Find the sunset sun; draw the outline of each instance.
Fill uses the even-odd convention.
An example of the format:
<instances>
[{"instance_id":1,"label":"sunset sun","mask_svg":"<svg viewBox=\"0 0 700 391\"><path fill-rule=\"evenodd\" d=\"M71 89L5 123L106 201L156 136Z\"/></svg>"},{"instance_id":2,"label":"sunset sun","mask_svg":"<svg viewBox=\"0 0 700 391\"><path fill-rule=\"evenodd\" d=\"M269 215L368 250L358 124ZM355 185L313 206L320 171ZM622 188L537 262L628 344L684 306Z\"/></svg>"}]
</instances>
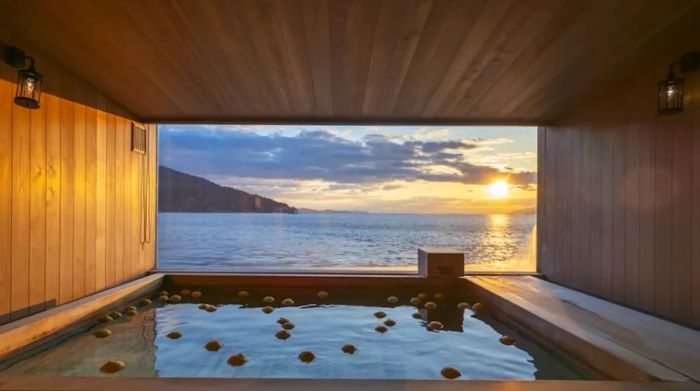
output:
<instances>
[{"instance_id":1,"label":"sunset sun","mask_svg":"<svg viewBox=\"0 0 700 391\"><path fill-rule=\"evenodd\" d=\"M491 198L507 198L509 191L509 187L508 183L504 180L498 180L487 186L487 192Z\"/></svg>"}]
</instances>

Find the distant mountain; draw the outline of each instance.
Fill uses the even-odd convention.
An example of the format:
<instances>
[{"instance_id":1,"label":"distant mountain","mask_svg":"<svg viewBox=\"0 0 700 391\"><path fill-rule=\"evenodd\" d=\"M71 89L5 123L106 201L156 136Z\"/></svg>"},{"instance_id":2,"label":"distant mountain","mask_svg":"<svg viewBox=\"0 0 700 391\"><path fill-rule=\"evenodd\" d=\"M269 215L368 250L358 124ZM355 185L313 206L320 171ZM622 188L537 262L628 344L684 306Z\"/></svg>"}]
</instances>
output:
<instances>
[{"instance_id":1,"label":"distant mountain","mask_svg":"<svg viewBox=\"0 0 700 391\"><path fill-rule=\"evenodd\" d=\"M357 211L335 210L327 209L323 210L319 210L304 208L300 208L299 207L298 212L303 214L318 213L323 213L356 214L367 214L370 212L361 211Z\"/></svg>"},{"instance_id":2,"label":"distant mountain","mask_svg":"<svg viewBox=\"0 0 700 391\"><path fill-rule=\"evenodd\" d=\"M271 199L251 194L229 187L224 187L203 178L177 171L160 165L159 170L159 211L164 212L227 212L236 213L245 212L268 213L288 213L294 214L299 211L285 203L281 203Z\"/></svg>"}]
</instances>

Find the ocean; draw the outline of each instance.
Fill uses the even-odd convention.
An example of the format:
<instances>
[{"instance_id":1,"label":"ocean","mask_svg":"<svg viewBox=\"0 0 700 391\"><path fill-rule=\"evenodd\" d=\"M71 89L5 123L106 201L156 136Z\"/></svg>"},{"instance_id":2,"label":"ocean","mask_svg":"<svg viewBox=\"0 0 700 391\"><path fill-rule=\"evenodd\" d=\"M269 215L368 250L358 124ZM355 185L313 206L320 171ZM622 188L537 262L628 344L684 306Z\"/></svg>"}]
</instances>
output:
<instances>
[{"instance_id":1,"label":"ocean","mask_svg":"<svg viewBox=\"0 0 700 391\"><path fill-rule=\"evenodd\" d=\"M535 214L486 215L390 214L339 213L269 214L253 213L158 213L158 267L164 269L225 271L400 271L411 272L417 270L417 249L421 247L437 247L463 251L465 255L465 268L475 270L507 270L530 271L534 264L534 241L536 218Z\"/></svg>"}]
</instances>

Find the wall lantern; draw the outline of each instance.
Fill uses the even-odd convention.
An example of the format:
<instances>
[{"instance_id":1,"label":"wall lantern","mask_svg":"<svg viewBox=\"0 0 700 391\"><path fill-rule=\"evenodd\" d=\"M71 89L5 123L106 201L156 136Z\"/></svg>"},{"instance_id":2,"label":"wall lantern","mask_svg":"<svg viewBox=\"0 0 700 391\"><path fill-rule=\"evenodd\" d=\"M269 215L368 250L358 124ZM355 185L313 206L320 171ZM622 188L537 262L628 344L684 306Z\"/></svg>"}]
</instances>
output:
<instances>
[{"instance_id":1,"label":"wall lantern","mask_svg":"<svg viewBox=\"0 0 700 391\"><path fill-rule=\"evenodd\" d=\"M683 111L683 95L684 79L676 77L674 71L674 67L678 65L680 73L688 73L700 69L700 51L683 54L679 61L675 62L670 65L667 79L658 83L658 113L662 115L669 115L679 113Z\"/></svg>"},{"instance_id":2,"label":"wall lantern","mask_svg":"<svg viewBox=\"0 0 700 391\"><path fill-rule=\"evenodd\" d=\"M20 106L31 109L36 109L40 107L40 99L43 81L43 77L40 73L36 71L33 58L25 54L22 50L15 47L6 47L4 50L3 60L8 64L18 69L18 74L17 87L14 99L15 103Z\"/></svg>"}]
</instances>

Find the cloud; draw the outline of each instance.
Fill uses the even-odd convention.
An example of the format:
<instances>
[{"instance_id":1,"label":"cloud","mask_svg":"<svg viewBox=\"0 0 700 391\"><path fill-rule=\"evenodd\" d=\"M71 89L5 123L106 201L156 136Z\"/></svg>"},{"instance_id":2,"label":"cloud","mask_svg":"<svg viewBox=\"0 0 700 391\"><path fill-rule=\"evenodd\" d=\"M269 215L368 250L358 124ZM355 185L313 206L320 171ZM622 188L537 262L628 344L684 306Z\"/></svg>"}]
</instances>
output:
<instances>
[{"instance_id":1,"label":"cloud","mask_svg":"<svg viewBox=\"0 0 700 391\"><path fill-rule=\"evenodd\" d=\"M403 139L377 134L370 134L359 140L351 140L335 133L313 127L303 128L296 134L275 132L271 133L257 133L252 129L238 130L231 126L220 128L213 126L164 126L159 131L161 164L175 169L210 178L219 177L241 177L288 180L317 180L333 182L340 184L375 184L396 180L414 181L419 180L473 184L489 183L495 178L508 178L514 185L526 185L535 182L535 173L504 169L471 163L464 160L464 153L478 147L484 143L483 139L473 142L469 139L461 139L432 141L412 139Z\"/></svg>"}]
</instances>

